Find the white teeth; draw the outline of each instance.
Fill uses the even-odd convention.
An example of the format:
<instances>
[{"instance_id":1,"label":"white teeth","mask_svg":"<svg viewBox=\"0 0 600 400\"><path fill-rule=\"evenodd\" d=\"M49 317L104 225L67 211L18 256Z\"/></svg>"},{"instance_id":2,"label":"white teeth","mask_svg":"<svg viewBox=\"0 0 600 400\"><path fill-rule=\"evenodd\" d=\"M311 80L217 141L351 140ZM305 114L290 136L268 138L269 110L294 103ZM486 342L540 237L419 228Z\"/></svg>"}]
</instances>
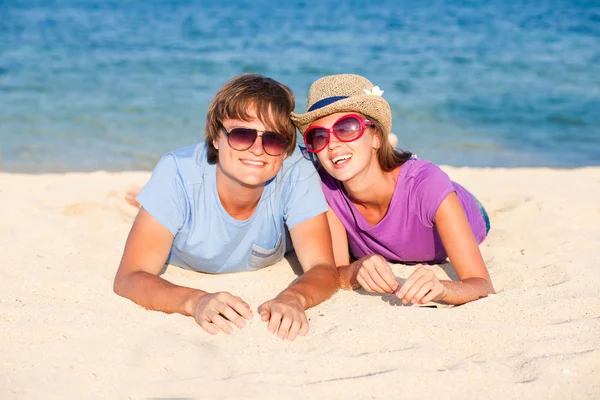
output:
<instances>
[{"instance_id":1,"label":"white teeth","mask_svg":"<svg viewBox=\"0 0 600 400\"><path fill-rule=\"evenodd\" d=\"M261 166L264 164L263 162L247 160L243 160L243 162L254 165Z\"/></svg>"},{"instance_id":2,"label":"white teeth","mask_svg":"<svg viewBox=\"0 0 600 400\"><path fill-rule=\"evenodd\" d=\"M345 154L347 155L343 155L333 158L332 161L335 164L337 164L348 159L352 157L350 154Z\"/></svg>"}]
</instances>

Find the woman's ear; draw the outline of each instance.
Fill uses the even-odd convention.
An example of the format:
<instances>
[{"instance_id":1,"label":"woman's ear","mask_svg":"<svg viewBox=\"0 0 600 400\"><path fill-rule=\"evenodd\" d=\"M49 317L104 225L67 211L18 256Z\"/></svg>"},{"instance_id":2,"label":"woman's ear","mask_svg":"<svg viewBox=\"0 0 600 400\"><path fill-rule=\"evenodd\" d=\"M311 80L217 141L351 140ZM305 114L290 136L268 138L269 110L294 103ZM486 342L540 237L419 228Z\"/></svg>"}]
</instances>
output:
<instances>
[{"instance_id":1,"label":"woman's ear","mask_svg":"<svg viewBox=\"0 0 600 400\"><path fill-rule=\"evenodd\" d=\"M372 135L372 143L373 149L378 150L381 146L381 135L377 132L373 134Z\"/></svg>"},{"instance_id":2,"label":"woman's ear","mask_svg":"<svg viewBox=\"0 0 600 400\"><path fill-rule=\"evenodd\" d=\"M213 147L217 150L219 149L218 144L218 136L216 139L215 137L212 141Z\"/></svg>"}]
</instances>

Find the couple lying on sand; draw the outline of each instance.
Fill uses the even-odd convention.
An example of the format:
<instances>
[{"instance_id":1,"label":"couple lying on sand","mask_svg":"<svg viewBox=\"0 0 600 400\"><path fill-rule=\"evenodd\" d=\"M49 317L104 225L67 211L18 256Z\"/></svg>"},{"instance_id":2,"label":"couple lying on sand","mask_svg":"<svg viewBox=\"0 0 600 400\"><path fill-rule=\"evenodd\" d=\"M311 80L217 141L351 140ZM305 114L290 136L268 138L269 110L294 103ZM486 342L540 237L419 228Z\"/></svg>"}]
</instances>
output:
<instances>
[{"instance_id":1,"label":"couple lying on sand","mask_svg":"<svg viewBox=\"0 0 600 400\"><path fill-rule=\"evenodd\" d=\"M115 292L149 309L192 316L207 333L231 333L254 315L246 301L227 292L215 293L174 285L158 275L166 263L206 273L225 273L258 269L279 262L287 251L294 250L304 272L276 297L259 306L257 311L271 333L289 341L308 332L309 325L304 311L326 300L340 288L349 289L362 288L369 292L392 293L405 304L423 304L434 300L459 305L495 292L478 247L489 231L489 220L484 208L471 193L453 181L436 165L395 149L389 142L392 121L391 110L380 89L362 76L348 74L327 76L314 82L309 91L306 114L293 114L295 103L291 90L277 81L256 74L243 74L230 79L218 92L207 109L205 141L168 153L161 159L136 199L141 206L130 232L114 284ZM431 270L418 266L400 288L388 263L439 263L449 258L460 281L438 280ZM303 134L307 157L303 155L296 142L296 128Z\"/></svg>"}]
</instances>

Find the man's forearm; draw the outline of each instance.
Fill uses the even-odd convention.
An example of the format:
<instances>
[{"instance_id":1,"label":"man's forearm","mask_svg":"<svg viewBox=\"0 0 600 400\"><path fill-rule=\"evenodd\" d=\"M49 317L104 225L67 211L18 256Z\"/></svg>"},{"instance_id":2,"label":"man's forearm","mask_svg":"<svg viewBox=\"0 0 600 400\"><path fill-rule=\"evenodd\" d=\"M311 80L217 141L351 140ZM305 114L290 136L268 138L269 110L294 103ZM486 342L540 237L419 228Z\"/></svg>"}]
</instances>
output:
<instances>
[{"instance_id":1,"label":"man's forearm","mask_svg":"<svg viewBox=\"0 0 600 400\"><path fill-rule=\"evenodd\" d=\"M189 316L193 315L193 304L197 298L201 297L207 293L200 290L180 286L173 284L162 278L144 271L137 271L122 277L115 278L114 289L115 293L130 300L143 307L149 309L169 313L177 313Z\"/></svg>"},{"instance_id":2,"label":"man's forearm","mask_svg":"<svg viewBox=\"0 0 600 400\"><path fill-rule=\"evenodd\" d=\"M325 265L321 264L314 267L304 273L292 284L277 297L293 296L297 298L303 309L307 309L317 305L331 297L339 289L339 274L336 267L332 265Z\"/></svg>"}]
</instances>

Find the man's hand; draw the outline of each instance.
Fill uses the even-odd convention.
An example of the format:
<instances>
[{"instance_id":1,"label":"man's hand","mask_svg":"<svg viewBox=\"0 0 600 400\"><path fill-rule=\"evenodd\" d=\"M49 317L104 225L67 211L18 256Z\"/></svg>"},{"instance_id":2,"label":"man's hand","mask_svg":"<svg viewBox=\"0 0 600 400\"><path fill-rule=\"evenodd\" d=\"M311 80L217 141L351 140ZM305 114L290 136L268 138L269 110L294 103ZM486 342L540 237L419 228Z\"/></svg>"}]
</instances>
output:
<instances>
[{"instance_id":1,"label":"man's hand","mask_svg":"<svg viewBox=\"0 0 600 400\"><path fill-rule=\"evenodd\" d=\"M270 333L277 333L278 338L293 341L297 335L305 336L308 332L309 326L305 312L298 299L292 295L281 295L276 298L262 304L258 309L262 322L269 322L267 327Z\"/></svg>"},{"instance_id":2,"label":"man's hand","mask_svg":"<svg viewBox=\"0 0 600 400\"><path fill-rule=\"evenodd\" d=\"M192 304L191 314L199 325L207 332L211 334L216 334L221 331L228 335L234 332L231 323L241 329L245 326L247 320L252 318L253 314L248 304L240 298L227 292L219 292L205 294L195 299Z\"/></svg>"}]
</instances>

